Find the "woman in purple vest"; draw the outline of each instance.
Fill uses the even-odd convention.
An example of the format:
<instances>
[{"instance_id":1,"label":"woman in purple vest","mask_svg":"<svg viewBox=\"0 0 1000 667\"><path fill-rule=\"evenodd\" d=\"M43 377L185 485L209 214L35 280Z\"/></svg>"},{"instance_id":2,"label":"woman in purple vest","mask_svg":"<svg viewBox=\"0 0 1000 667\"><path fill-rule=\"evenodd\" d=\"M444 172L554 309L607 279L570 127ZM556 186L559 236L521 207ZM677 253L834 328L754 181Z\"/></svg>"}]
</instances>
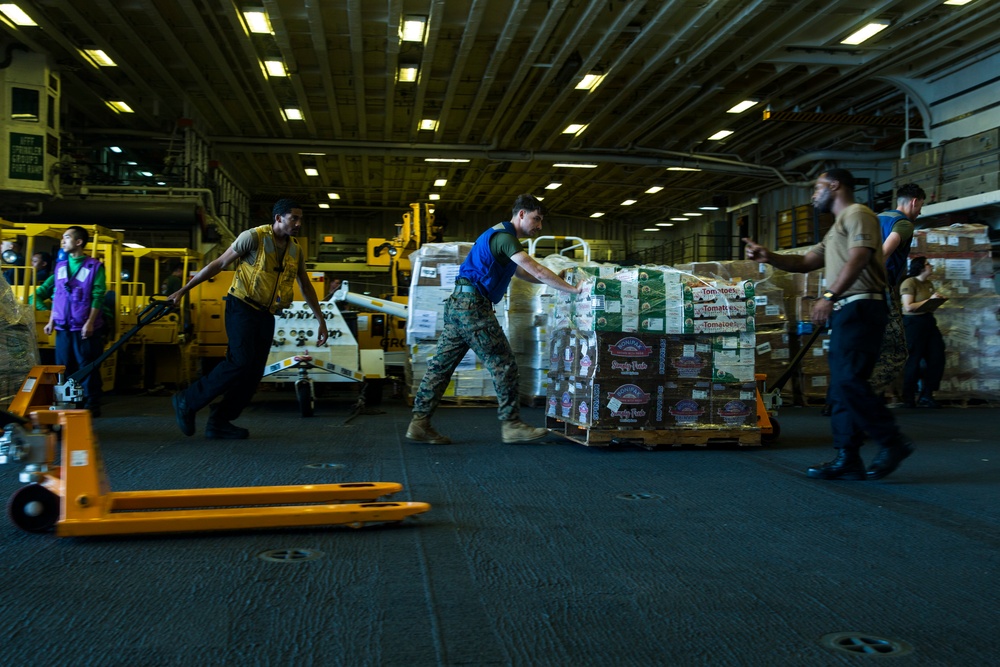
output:
<instances>
[{"instance_id":1,"label":"woman in purple vest","mask_svg":"<svg viewBox=\"0 0 1000 667\"><path fill-rule=\"evenodd\" d=\"M47 335L56 332L55 364L66 366L66 375L71 375L81 368L95 361L103 352L104 322L101 311L106 291L106 277L103 262L85 255L84 249L89 240L89 233L81 227L71 226L63 234L60 246L67 254L67 260L57 262L54 272L36 290L35 303L51 298L52 309L49 321L44 328ZM95 417L100 416L101 380L99 369L95 368L84 381L85 408Z\"/></svg>"}]
</instances>

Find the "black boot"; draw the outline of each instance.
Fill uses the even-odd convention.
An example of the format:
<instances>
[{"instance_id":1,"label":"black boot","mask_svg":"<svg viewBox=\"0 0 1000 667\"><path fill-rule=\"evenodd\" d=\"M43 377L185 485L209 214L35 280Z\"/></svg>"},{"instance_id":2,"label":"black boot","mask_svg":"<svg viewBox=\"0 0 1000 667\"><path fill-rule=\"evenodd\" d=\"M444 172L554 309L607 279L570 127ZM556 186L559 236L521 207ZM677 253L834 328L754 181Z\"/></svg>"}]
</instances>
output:
<instances>
[{"instance_id":1,"label":"black boot","mask_svg":"<svg viewBox=\"0 0 1000 667\"><path fill-rule=\"evenodd\" d=\"M913 442L904 437L900 442L892 446L882 448L873 461L871 466L867 469L867 479L872 480L876 480L884 478L896 470L902 461L911 455L915 448Z\"/></svg>"},{"instance_id":2,"label":"black boot","mask_svg":"<svg viewBox=\"0 0 1000 667\"><path fill-rule=\"evenodd\" d=\"M808 477L819 479L859 481L866 479L866 470L862 459L856 449L840 449L836 458L832 461L823 463L809 468L807 472Z\"/></svg>"}]
</instances>

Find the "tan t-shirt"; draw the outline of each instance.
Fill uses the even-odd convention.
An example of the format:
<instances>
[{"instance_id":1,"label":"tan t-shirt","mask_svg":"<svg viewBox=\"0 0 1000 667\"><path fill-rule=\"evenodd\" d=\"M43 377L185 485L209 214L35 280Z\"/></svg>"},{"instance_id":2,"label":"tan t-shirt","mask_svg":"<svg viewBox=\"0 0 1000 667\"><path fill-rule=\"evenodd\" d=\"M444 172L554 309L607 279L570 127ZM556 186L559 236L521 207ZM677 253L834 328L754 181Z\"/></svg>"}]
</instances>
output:
<instances>
[{"instance_id":1,"label":"tan t-shirt","mask_svg":"<svg viewBox=\"0 0 1000 667\"><path fill-rule=\"evenodd\" d=\"M258 244L257 243L257 235L252 228L240 233L234 242L231 247L240 257L240 261L247 262L252 265L256 262ZM288 242L287 239L284 246L279 246L276 238L275 245L278 251L277 261L280 264L284 257ZM299 269L304 269L304 253L299 253Z\"/></svg>"},{"instance_id":2,"label":"tan t-shirt","mask_svg":"<svg viewBox=\"0 0 1000 667\"><path fill-rule=\"evenodd\" d=\"M867 266L863 268L856 281L839 296L843 297L863 293L884 293L886 285L886 275L883 258L880 228L877 217L867 206L855 203L847 207L839 213L833 225L820 243L812 247L810 251L823 256L825 261L824 272L828 286L834 283L848 261L851 249L857 247L868 248L874 250Z\"/></svg>"},{"instance_id":3,"label":"tan t-shirt","mask_svg":"<svg viewBox=\"0 0 1000 667\"><path fill-rule=\"evenodd\" d=\"M935 290L933 283L928 280L923 281L919 280L915 277L910 277L902 282L900 288L900 296L910 294L913 298L913 303L918 303L929 299L933 294ZM907 312L904 307L903 312L903 316L916 316L930 314L928 313L917 313Z\"/></svg>"}]
</instances>

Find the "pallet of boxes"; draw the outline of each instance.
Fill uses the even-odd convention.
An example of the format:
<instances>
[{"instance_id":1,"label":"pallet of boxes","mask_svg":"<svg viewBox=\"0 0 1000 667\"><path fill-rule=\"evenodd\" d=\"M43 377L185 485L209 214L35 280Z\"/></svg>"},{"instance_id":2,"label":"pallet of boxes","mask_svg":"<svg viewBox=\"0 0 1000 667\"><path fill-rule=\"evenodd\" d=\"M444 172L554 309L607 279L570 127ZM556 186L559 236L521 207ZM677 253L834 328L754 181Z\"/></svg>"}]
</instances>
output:
<instances>
[{"instance_id":1,"label":"pallet of boxes","mask_svg":"<svg viewBox=\"0 0 1000 667\"><path fill-rule=\"evenodd\" d=\"M576 268L566 276L574 285L586 280L590 286L581 296L559 293L549 345L551 382L546 397L546 419L548 428L574 441L591 446L630 444L652 449L660 447L727 445L760 445L754 360L755 300L752 280L733 282L695 276L669 267L621 267L605 265Z\"/></svg>"},{"instance_id":2,"label":"pallet of boxes","mask_svg":"<svg viewBox=\"0 0 1000 667\"><path fill-rule=\"evenodd\" d=\"M406 340L409 352L404 371L410 397L415 394L426 371L429 360L436 354L438 338L443 330L445 303L454 290L459 267L472 247L472 243L434 243L424 245L409 256L412 269L409 296L409 312L406 327ZM468 407L496 405L496 394L491 375L471 349L459 364L444 393L442 404ZM506 320L506 311L498 307L497 315L502 327Z\"/></svg>"},{"instance_id":3,"label":"pallet of boxes","mask_svg":"<svg viewBox=\"0 0 1000 667\"><path fill-rule=\"evenodd\" d=\"M988 227L978 224L956 224L952 226L917 230L912 243L910 257L925 256L934 269L930 277L937 291L949 298L933 315L945 341L945 367L940 389L934 394L937 400L959 406L970 406L979 404L996 405L1000 394L1000 297L997 293Z\"/></svg>"}]
</instances>

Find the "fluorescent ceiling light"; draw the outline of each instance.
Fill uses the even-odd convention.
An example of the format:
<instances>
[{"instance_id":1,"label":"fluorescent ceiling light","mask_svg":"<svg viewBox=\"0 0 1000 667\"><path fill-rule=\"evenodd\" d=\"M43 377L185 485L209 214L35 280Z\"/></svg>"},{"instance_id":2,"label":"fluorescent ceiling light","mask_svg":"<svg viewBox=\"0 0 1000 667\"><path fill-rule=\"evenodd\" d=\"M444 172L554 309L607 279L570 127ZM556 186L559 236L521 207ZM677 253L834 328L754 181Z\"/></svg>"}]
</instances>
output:
<instances>
[{"instance_id":1,"label":"fluorescent ceiling light","mask_svg":"<svg viewBox=\"0 0 1000 667\"><path fill-rule=\"evenodd\" d=\"M102 67L113 67L118 65L102 50L98 49L82 49L81 51L95 66Z\"/></svg>"},{"instance_id":2,"label":"fluorescent ceiling light","mask_svg":"<svg viewBox=\"0 0 1000 667\"><path fill-rule=\"evenodd\" d=\"M133 166L137 166L137 162L133 161L128 161L127 160L126 165Z\"/></svg>"},{"instance_id":3,"label":"fluorescent ceiling light","mask_svg":"<svg viewBox=\"0 0 1000 667\"><path fill-rule=\"evenodd\" d=\"M661 223L656 223L656 226L661 227L670 227L674 226L673 223L669 222L659 222Z\"/></svg>"},{"instance_id":4,"label":"fluorescent ceiling light","mask_svg":"<svg viewBox=\"0 0 1000 667\"><path fill-rule=\"evenodd\" d=\"M689 219L685 217L681 217L679 216L677 217L671 217L670 219L671 221L684 222L688 221Z\"/></svg>"},{"instance_id":5,"label":"fluorescent ceiling light","mask_svg":"<svg viewBox=\"0 0 1000 667\"><path fill-rule=\"evenodd\" d=\"M700 210L709 211L714 211L719 210L719 207L715 206L703 206L699 207Z\"/></svg>"},{"instance_id":6,"label":"fluorescent ceiling light","mask_svg":"<svg viewBox=\"0 0 1000 667\"><path fill-rule=\"evenodd\" d=\"M447 179L445 178L439 178L441 179L436 179L433 184L436 187L444 187L447 183Z\"/></svg>"},{"instance_id":7,"label":"fluorescent ceiling light","mask_svg":"<svg viewBox=\"0 0 1000 667\"><path fill-rule=\"evenodd\" d=\"M280 59L264 60L264 66L270 77L288 77L288 72L284 62Z\"/></svg>"},{"instance_id":8,"label":"fluorescent ceiling light","mask_svg":"<svg viewBox=\"0 0 1000 667\"><path fill-rule=\"evenodd\" d=\"M399 68L397 82L414 82L417 80L418 68L414 66L403 66Z\"/></svg>"},{"instance_id":9,"label":"fluorescent ceiling light","mask_svg":"<svg viewBox=\"0 0 1000 667\"><path fill-rule=\"evenodd\" d=\"M124 101L106 101L105 103L113 110L119 113L134 113L133 109Z\"/></svg>"},{"instance_id":10,"label":"fluorescent ceiling light","mask_svg":"<svg viewBox=\"0 0 1000 667\"><path fill-rule=\"evenodd\" d=\"M539 202L544 201L545 198L542 196L537 196L535 197Z\"/></svg>"},{"instance_id":11,"label":"fluorescent ceiling light","mask_svg":"<svg viewBox=\"0 0 1000 667\"><path fill-rule=\"evenodd\" d=\"M433 131L437 129L438 125L438 121L431 119L422 119L420 122L419 129Z\"/></svg>"},{"instance_id":12,"label":"fluorescent ceiling light","mask_svg":"<svg viewBox=\"0 0 1000 667\"><path fill-rule=\"evenodd\" d=\"M339 200L341 196L337 193L333 192L328 192L328 198L332 200Z\"/></svg>"},{"instance_id":13,"label":"fluorescent ceiling light","mask_svg":"<svg viewBox=\"0 0 1000 667\"><path fill-rule=\"evenodd\" d=\"M254 10L252 11L244 11L243 13L247 26L251 33L270 34L273 32L267 15L263 10Z\"/></svg>"},{"instance_id":14,"label":"fluorescent ceiling light","mask_svg":"<svg viewBox=\"0 0 1000 667\"><path fill-rule=\"evenodd\" d=\"M628 200L624 200L621 204L623 206L630 206L636 203L637 201L638 200L630 199L626 199Z\"/></svg>"},{"instance_id":15,"label":"fluorescent ceiling light","mask_svg":"<svg viewBox=\"0 0 1000 667\"><path fill-rule=\"evenodd\" d=\"M298 155L307 156L325 156L326 154L327 153L311 152L299 152Z\"/></svg>"},{"instance_id":16,"label":"fluorescent ceiling light","mask_svg":"<svg viewBox=\"0 0 1000 667\"><path fill-rule=\"evenodd\" d=\"M698 172L702 170L700 168L682 167L668 167L667 170L670 171L677 171Z\"/></svg>"},{"instance_id":17,"label":"fluorescent ceiling light","mask_svg":"<svg viewBox=\"0 0 1000 667\"><path fill-rule=\"evenodd\" d=\"M757 100L744 100L727 110L727 113L736 114L741 113L751 108L760 102Z\"/></svg>"},{"instance_id":18,"label":"fluorescent ceiling light","mask_svg":"<svg viewBox=\"0 0 1000 667\"><path fill-rule=\"evenodd\" d=\"M299 108L289 107L282 110L285 121L299 120L303 120L303 116L302 112Z\"/></svg>"},{"instance_id":19,"label":"fluorescent ceiling light","mask_svg":"<svg viewBox=\"0 0 1000 667\"><path fill-rule=\"evenodd\" d=\"M547 190L554 190L559 188L563 184L560 182L552 182L545 186L546 191Z\"/></svg>"},{"instance_id":20,"label":"fluorescent ceiling light","mask_svg":"<svg viewBox=\"0 0 1000 667\"><path fill-rule=\"evenodd\" d=\"M430 194L429 197L430 200L439 200L440 198L440 194L435 194Z\"/></svg>"},{"instance_id":21,"label":"fluorescent ceiling light","mask_svg":"<svg viewBox=\"0 0 1000 667\"><path fill-rule=\"evenodd\" d=\"M575 87L575 89L592 91L597 88L606 76L603 74L588 73Z\"/></svg>"},{"instance_id":22,"label":"fluorescent ceiling light","mask_svg":"<svg viewBox=\"0 0 1000 667\"><path fill-rule=\"evenodd\" d=\"M308 176L318 176L319 174L318 169L314 167L306 167L305 169L304 167L305 174Z\"/></svg>"},{"instance_id":23,"label":"fluorescent ceiling light","mask_svg":"<svg viewBox=\"0 0 1000 667\"><path fill-rule=\"evenodd\" d=\"M591 218L599 218L604 216L606 214L603 212L596 212L590 215Z\"/></svg>"},{"instance_id":24,"label":"fluorescent ceiling light","mask_svg":"<svg viewBox=\"0 0 1000 667\"><path fill-rule=\"evenodd\" d=\"M0 4L0 13L3 13L10 21L19 26L37 26L37 23L32 20L18 5L11 3Z\"/></svg>"},{"instance_id":25,"label":"fluorescent ceiling light","mask_svg":"<svg viewBox=\"0 0 1000 667\"><path fill-rule=\"evenodd\" d=\"M884 20L877 20L869 23L849 36L845 39L841 41L841 44L852 45L858 45L864 42L888 27L891 22Z\"/></svg>"},{"instance_id":26,"label":"fluorescent ceiling light","mask_svg":"<svg viewBox=\"0 0 1000 667\"><path fill-rule=\"evenodd\" d=\"M144 248L147 247L143 245L138 243L132 242L123 242L123 244L122 245L126 247L138 249Z\"/></svg>"},{"instance_id":27,"label":"fluorescent ceiling light","mask_svg":"<svg viewBox=\"0 0 1000 667\"><path fill-rule=\"evenodd\" d=\"M946 0L943 4L947 5L960 6L967 4L973 0Z\"/></svg>"},{"instance_id":28,"label":"fluorescent ceiling light","mask_svg":"<svg viewBox=\"0 0 1000 667\"><path fill-rule=\"evenodd\" d=\"M146 177L151 177L153 176L152 172L146 171L141 171L140 170L139 175Z\"/></svg>"},{"instance_id":29,"label":"fluorescent ceiling light","mask_svg":"<svg viewBox=\"0 0 1000 667\"><path fill-rule=\"evenodd\" d=\"M653 186L651 187L645 191L648 194L654 194L659 192L665 189L661 186Z\"/></svg>"},{"instance_id":30,"label":"fluorescent ceiling light","mask_svg":"<svg viewBox=\"0 0 1000 667\"><path fill-rule=\"evenodd\" d=\"M685 212L683 215L686 217L696 217L703 216L704 214L700 212Z\"/></svg>"},{"instance_id":31,"label":"fluorescent ceiling light","mask_svg":"<svg viewBox=\"0 0 1000 667\"><path fill-rule=\"evenodd\" d=\"M471 161L468 159L456 158L424 158L426 162L453 163L467 163Z\"/></svg>"},{"instance_id":32,"label":"fluorescent ceiling light","mask_svg":"<svg viewBox=\"0 0 1000 667\"><path fill-rule=\"evenodd\" d=\"M583 132L587 125L585 124L569 124L561 133L578 135L579 133Z\"/></svg>"},{"instance_id":33,"label":"fluorescent ceiling light","mask_svg":"<svg viewBox=\"0 0 1000 667\"><path fill-rule=\"evenodd\" d=\"M733 131L727 130L721 130L712 135L706 139L710 141L720 140L725 138L733 134Z\"/></svg>"},{"instance_id":34,"label":"fluorescent ceiling light","mask_svg":"<svg viewBox=\"0 0 1000 667\"><path fill-rule=\"evenodd\" d=\"M318 204L318 207L322 209L329 209L331 204L323 202Z\"/></svg>"},{"instance_id":35,"label":"fluorescent ceiling light","mask_svg":"<svg viewBox=\"0 0 1000 667\"><path fill-rule=\"evenodd\" d=\"M552 166L562 168L595 168L599 165L591 163L554 163Z\"/></svg>"},{"instance_id":36,"label":"fluorescent ceiling light","mask_svg":"<svg viewBox=\"0 0 1000 667\"><path fill-rule=\"evenodd\" d=\"M646 232L655 232L662 231L657 227L651 227L649 228L644 228L643 231Z\"/></svg>"},{"instance_id":37,"label":"fluorescent ceiling light","mask_svg":"<svg viewBox=\"0 0 1000 667\"><path fill-rule=\"evenodd\" d=\"M404 18L400 34L401 41L420 42L424 42L424 36L427 19L425 16L409 15Z\"/></svg>"},{"instance_id":38,"label":"fluorescent ceiling light","mask_svg":"<svg viewBox=\"0 0 1000 667\"><path fill-rule=\"evenodd\" d=\"M117 146L111 146L110 145L109 150L114 153L119 154L123 152L121 148Z\"/></svg>"}]
</instances>

